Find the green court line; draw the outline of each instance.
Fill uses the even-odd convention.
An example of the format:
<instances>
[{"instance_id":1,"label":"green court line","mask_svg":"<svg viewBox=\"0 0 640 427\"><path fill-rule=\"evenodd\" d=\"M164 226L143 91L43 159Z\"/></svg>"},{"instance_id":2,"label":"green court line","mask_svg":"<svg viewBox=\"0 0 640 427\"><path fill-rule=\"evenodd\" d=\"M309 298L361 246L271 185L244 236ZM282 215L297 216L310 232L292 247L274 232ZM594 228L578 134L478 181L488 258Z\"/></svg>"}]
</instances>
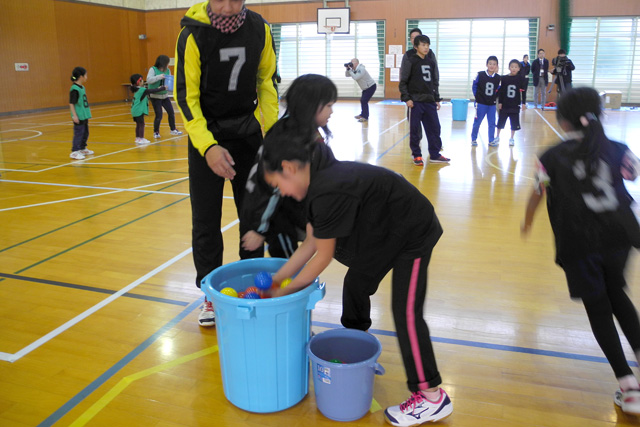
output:
<instances>
[{"instance_id":1,"label":"green court line","mask_svg":"<svg viewBox=\"0 0 640 427\"><path fill-rule=\"evenodd\" d=\"M91 215L55 229L10 246L2 249L0 249L0 253L1 253L14 248L33 241L40 238L64 229L71 226L105 213L146 197L153 195L152 193L148 194L145 194L102 211ZM164 187L156 191L161 191L182 183L183 182L177 182Z\"/></svg>"},{"instance_id":2,"label":"green court line","mask_svg":"<svg viewBox=\"0 0 640 427\"><path fill-rule=\"evenodd\" d=\"M44 259L36 263L15 272L13 274L18 274L22 273L27 270L50 260L77 248L111 233L133 223L138 221L151 215L167 208L183 201L190 198L187 196L180 199L154 211L148 213L140 217L107 231L87 240L76 245L70 247L58 253Z\"/></svg>"}]
</instances>

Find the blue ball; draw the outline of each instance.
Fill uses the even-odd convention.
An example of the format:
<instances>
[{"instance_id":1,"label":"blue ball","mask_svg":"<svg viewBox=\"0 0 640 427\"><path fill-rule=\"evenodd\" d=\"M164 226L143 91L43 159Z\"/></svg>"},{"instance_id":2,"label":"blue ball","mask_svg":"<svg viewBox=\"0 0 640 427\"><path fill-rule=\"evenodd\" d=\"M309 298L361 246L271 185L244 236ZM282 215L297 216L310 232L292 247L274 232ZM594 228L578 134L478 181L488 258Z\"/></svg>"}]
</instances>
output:
<instances>
[{"instance_id":1,"label":"blue ball","mask_svg":"<svg viewBox=\"0 0 640 427\"><path fill-rule=\"evenodd\" d=\"M263 272L265 271L257 273L254 277L254 283L257 288L261 290L267 290L271 288L272 284L272 278L270 274L266 272Z\"/></svg>"},{"instance_id":2,"label":"blue ball","mask_svg":"<svg viewBox=\"0 0 640 427\"><path fill-rule=\"evenodd\" d=\"M244 298L247 299L261 299L260 295L256 293L252 292L249 292L245 294Z\"/></svg>"}]
</instances>

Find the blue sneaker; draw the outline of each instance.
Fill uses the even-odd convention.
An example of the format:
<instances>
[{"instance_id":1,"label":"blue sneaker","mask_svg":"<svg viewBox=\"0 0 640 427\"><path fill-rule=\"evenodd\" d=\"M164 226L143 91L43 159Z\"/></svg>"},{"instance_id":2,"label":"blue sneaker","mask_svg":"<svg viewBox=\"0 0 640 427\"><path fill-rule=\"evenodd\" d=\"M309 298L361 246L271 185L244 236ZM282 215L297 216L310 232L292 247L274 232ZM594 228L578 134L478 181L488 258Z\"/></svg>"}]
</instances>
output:
<instances>
[{"instance_id":1,"label":"blue sneaker","mask_svg":"<svg viewBox=\"0 0 640 427\"><path fill-rule=\"evenodd\" d=\"M390 407L385 410L385 417L388 422L395 426L411 426L421 424L427 422L434 422L442 419L448 416L452 413L453 407L452 402L444 390L440 389L441 394L440 398L436 403L429 400L420 392L414 392L409 399L399 405Z\"/></svg>"},{"instance_id":2,"label":"blue sneaker","mask_svg":"<svg viewBox=\"0 0 640 427\"><path fill-rule=\"evenodd\" d=\"M495 140L490 142L487 144L491 147L497 147L499 144L497 140Z\"/></svg>"}]
</instances>

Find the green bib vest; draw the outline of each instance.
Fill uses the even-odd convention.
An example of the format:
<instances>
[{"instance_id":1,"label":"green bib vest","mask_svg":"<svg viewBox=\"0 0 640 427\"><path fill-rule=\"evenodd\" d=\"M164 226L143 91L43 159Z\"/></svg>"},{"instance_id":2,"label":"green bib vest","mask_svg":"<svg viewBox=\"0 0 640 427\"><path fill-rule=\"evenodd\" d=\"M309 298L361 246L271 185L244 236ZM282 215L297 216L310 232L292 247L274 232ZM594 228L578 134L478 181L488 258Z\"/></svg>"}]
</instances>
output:
<instances>
[{"instance_id":1,"label":"green bib vest","mask_svg":"<svg viewBox=\"0 0 640 427\"><path fill-rule=\"evenodd\" d=\"M84 120L88 119L92 117L86 95L85 87L74 84L71 87L70 92L74 90L78 92L78 101L75 105L76 114L79 120Z\"/></svg>"},{"instance_id":2,"label":"green bib vest","mask_svg":"<svg viewBox=\"0 0 640 427\"><path fill-rule=\"evenodd\" d=\"M134 94L131 109L132 117L138 117L142 115L148 115L149 111L148 104L148 97L143 97L147 89L141 86Z\"/></svg>"},{"instance_id":3,"label":"green bib vest","mask_svg":"<svg viewBox=\"0 0 640 427\"><path fill-rule=\"evenodd\" d=\"M156 82L148 85L149 90L150 89L154 89L164 85L164 80L159 80ZM153 68L155 72L156 75L164 74L165 75L170 75L170 72L168 68L164 71L160 71L157 67L154 66ZM165 91L156 92L155 94L160 95L166 94L167 93L166 89Z\"/></svg>"}]
</instances>

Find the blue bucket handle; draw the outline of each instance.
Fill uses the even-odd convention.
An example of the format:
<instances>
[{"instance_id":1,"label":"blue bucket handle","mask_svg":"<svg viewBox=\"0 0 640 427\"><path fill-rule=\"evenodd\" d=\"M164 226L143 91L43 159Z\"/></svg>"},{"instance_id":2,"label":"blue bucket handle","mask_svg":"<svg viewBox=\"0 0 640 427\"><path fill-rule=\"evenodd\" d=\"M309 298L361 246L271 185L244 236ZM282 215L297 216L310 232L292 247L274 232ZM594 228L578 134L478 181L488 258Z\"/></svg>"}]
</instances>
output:
<instances>
[{"instance_id":1,"label":"blue bucket handle","mask_svg":"<svg viewBox=\"0 0 640 427\"><path fill-rule=\"evenodd\" d=\"M236 316L238 319L247 320L252 318L255 317L255 311L253 306L237 306L236 311Z\"/></svg>"},{"instance_id":2,"label":"blue bucket handle","mask_svg":"<svg viewBox=\"0 0 640 427\"><path fill-rule=\"evenodd\" d=\"M374 369L375 375L384 375L386 371L385 370L383 366L376 362L374 365Z\"/></svg>"},{"instance_id":3,"label":"blue bucket handle","mask_svg":"<svg viewBox=\"0 0 640 427\"><path fill-rule=\"evenodd\" d=\"M326 293L326 289L325 282L323 282L318 285L316 289L313 290L309 297L306 308L308 310L314 309L315 305L319 301L324 297Z\"/></svg>"}]
</instances>

